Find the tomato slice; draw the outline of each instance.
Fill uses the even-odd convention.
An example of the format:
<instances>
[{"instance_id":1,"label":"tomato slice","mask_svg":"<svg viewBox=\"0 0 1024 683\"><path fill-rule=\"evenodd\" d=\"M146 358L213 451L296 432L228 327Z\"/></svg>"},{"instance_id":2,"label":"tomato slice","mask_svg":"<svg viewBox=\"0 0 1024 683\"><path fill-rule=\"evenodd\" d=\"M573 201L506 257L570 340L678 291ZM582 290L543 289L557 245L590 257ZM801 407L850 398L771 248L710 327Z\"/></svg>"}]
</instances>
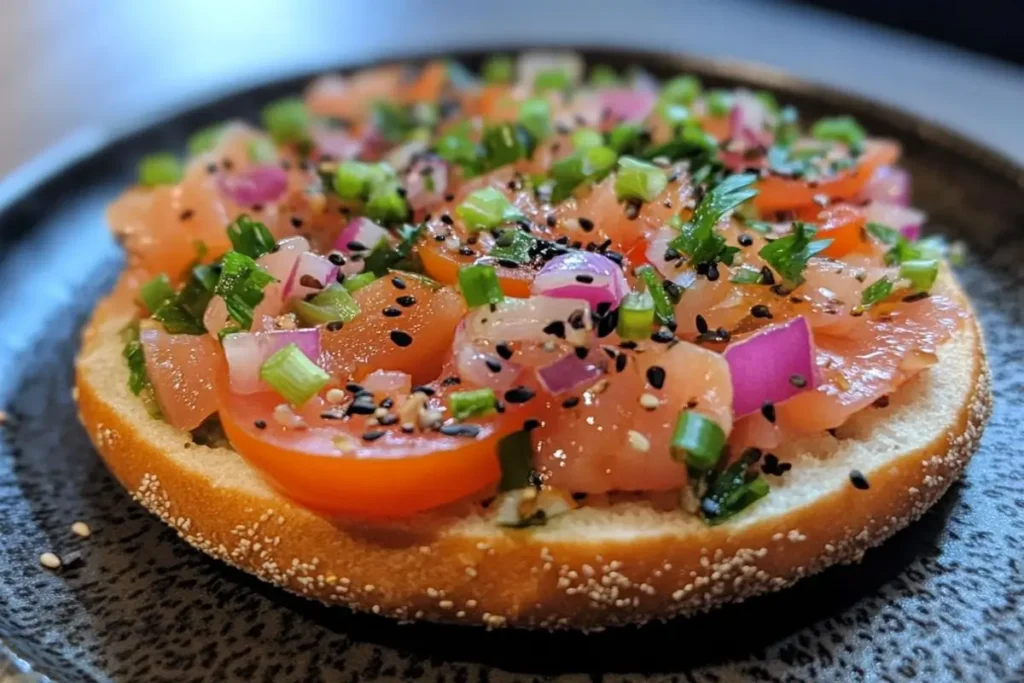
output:
<instances>
[{"instance_id":1,"label":"tomato slice","mask_svg":"<svg viewBox=\"0 0 1024 683\"><path fill-rule=\"evenodd\" d=\"M406 516L465 498L495 483L501 475L496 446L501 437L519 428L522 422L507 412L476 424L480 432L475 436L450 436L435 432L403 433L397 425L385 428L367 426L365 417L355 416L342 421L321 419L318 415L329 406L319 398L314 398L301 410L308 428L300 429L284 427L273 420L273 410L282 400L271 392L244 396L231 393L224 368L217 375L216 387L221 423L229 440L242 457L268 478L283 494L322 514L383 518ZM371 442L362 437L368 429L380 429L384 434Z\"/></svg>"},{"instance_id":2,"label":"tomato slice","mask_svg":"<svg viewBox=\"0 0 1024 683\"><path fill-rule=\"evenodd\" d=\"M899 146L892 142L875 140L867 143L865 151L858 165L852 169L838 173L833 178L813 183L801 180L770 176L758 182L759 193L754 200L755 206L762 214L775 212L813 204L815 196L822 195L832 198L849 199L855 196L870 179L876 169L894 162L899 157Z\"/></svg>"}]
</instances>

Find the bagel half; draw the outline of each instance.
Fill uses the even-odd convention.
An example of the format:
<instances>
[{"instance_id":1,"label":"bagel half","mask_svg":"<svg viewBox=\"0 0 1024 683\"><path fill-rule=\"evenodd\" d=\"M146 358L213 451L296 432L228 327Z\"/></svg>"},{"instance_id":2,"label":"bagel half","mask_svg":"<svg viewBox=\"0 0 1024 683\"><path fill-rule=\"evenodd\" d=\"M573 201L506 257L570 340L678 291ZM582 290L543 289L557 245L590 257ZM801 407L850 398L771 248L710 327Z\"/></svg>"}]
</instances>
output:
<instances>
[{"instance_id":1,"label":"bagel half","mask_svg":"<svg viewBox=\"0 0 1024 683\"><path fill-rule=\"evenodd\" d=\"M894 392L887 407L863 410L832 435L803 439L776 452L794 468L783 477L770 477L771 494L734 518L716 527L654 500L639 499L587 506L535 528L517 530L497 527L479 505L465 504L385 525L345 525L317 516L276 493L234 450L196 445L187 434L149 416L140 400L129 392L119 333L131 315L100 305L86 329L76 368L78 413L99 453L132 496L201 551L297 594L396 618L532 628L591 628L685 615L781 588L834 564L859 561L863 553L922 515L960 475L977 445L992 404L981 332L972 314L956 337L938 350L939 362ZM848 475L855 468L868 478L870 489L855 489ZM943 276L966 302L952 278Z\"/></svg>"}]
</instances>

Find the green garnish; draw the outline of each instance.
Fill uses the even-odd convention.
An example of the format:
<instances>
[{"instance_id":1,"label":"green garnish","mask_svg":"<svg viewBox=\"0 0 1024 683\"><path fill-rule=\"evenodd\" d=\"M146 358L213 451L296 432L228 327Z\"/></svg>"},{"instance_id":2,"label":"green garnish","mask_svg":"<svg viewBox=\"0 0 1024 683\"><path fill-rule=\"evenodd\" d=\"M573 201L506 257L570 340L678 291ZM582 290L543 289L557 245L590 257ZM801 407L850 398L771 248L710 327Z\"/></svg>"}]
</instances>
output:
<instances>
[{"instance_id":1,"label":"green garnish","mask_svg":"<svg viewBox=\"0 0 1024 683\"><path fill-rule=\"evenodd\" d=\"M518 121L536 141L546 138L551 132L551 103L545 98L531 98L521 103L518 115Z\"/></svg>"},{"instance_id":2,"label":"green garnish","mask_svg":"<svg viewBox=\"0 0 1024 683\"><path fill-rule=\"evenodd\" d=\"M154 153L143 158L138 168L138 177L139 183L147 187L152 187L177 183L183 177L183 169L181 164L172 153Z\"/></svg>"},{"instance_id":3,"label":"green garnish","mask_svg":"<svg viewBox=\"0 0 1024 683\"><path fill-rule=\"evenodd\" d=\"M824 141L836 141L852 147L858 146L865 140L866 132L855 119L849 116L839 116L830 118L822 118L815 122L811 129L811 135L816 139Z\"/></svg>"},{"instance_id":4,"label":"green garnish","mask_svg":"<svg viewBox=\"0 0 1024 683\"><path fill-rule=\"evenodd\" d=\"M878 239L881 243L890 247L884 254L884 258L887 265L897 265L911 260L936 259L942 257L942 250L936 247L936 243L926 239L915 242L911 242L897 230L881 223L869 222L866 226L868 233Z\"/></svg>"},{"instance_id":5,"label":"green garnish","mask_svg":"<svg viewBox=\"0 0 1024 683\"><path fill-rule=\"evenodd\" d=\"M775 137L775 145L782 147L790 147L799 137L799 117L798 110L792 106L787 106L782 108L778 115L776 122Z\"/></svg>"},{"instance_id":6,"label":"green garnish","mask_svg":"<svg viewBox=\"0 0 1024 683\"><path fill-rule=\"evenodd\" d=\"M599 64L592 67L589 76L589 83L593 88L606 87L619 85L623 82L619 75L611 66L603 64Z\"/></svg>"},{"instance_id":7,"label":"green garnish","mask_svg":"<svg viewBox=\"0 0 1024 683\"><path fill-rule=\"evenodd\" d=\"M619 167L615 181L615 187L616 195L619 200L637 200L647 202L653 201L667 187L667 177L663 169L635 158L626 156L619 159Z\"/></svg>"},{"instance_id":8,"label":"green garnish","mask_svg":"<svg viewBox=\"0 0 1024 683\"><path fill-rule=\"evenodd\" d=\"M638 268L635 272L644 284L646 293L652 298L654 314L660 323L671 327L676 324L673 304L667 293L660 277L652 266L646 265Z\"/></svg>"},{"instance_id":9,"label":"green garnish","mask_svg":"<svg viewBox=\"0 0 1024 683\"><path fill-rule=\"evenodd\" d=\"M493 187L486 187L473 192L456 208L455 212L471 231L492 229L508 223L523 219L523 214L500 191Z\"/></svg>"},{"instance_id":10,"label":"green garnish","mask_svg":"<svg viewBox=\"0 0 1024 683\"><path fill-rule=\"evenodd\" d=\"M912 260L905 261L900 265L899 274L900 277L909 281L913 293L923 293L929 291L937 278L938 272L938 262L935 260Z\"/></svg>"},{"instance_id":11,"label":"green garnish","mask_svg":"<svg viewBox=\"0 0 1024 683\"><path fill-rule=\"evenodd\" d=\"M452 393L449 397L449 405L456 420L463 420L472 417L489 415L495 412L496 398L493 388L482 388L480 389Z\"/></svg>"},{"instance_id":12,"label":"green garnish","mask_svg":"<svg viewBox=\"0 0 1024 683\"><path fill-rule=\"evenodd\" d=\"M534 80L534 90L539 93L547 91L563 91L568 89L571 84L570 78L568 73L561 69L548 69L537 73Z\"/></svg>"},{"instance_id":13,"label":"green garnish","mask_svg":"<svg viewBox=\"0 0 1024 683\"><path fill-rule=\"evenodd\" d=\"M341 163L336 169L333 184L335 191L342 199L351 200L366 200L375 190L393 187L395 180L394 171L385 163L368 163L349 160Z\"/></svg>"},{"instance_id":14,"label":"green garnish","mask_svg":"<svg viewBox=\"0 0 1024 683\"><path fill-rule=\"evenodd\" d=\"M263 299L265 286L276 281L274 277L259 267L253 259L239 252L229 250L224 256L221 265L221 272L213 292L223 298L229 315L243 331L251 328L254 309Z\"/></svg>"},{"instance_id":15,"label":"green garnish","mask_svg":"<svg viewBox=\"0 0 1024 683\"><path fill-rule=\"evenodd\" d=\"M702 88L701 82L697 77L690 75L684 75L672 79L665 83L660 91L659 98L661 102L688 105L693 102L696 97L700 95Z\"/></svg>"},{"instance_id":16,"label":"green garnish","mask_svg":"<svg viewBox=\"0 0 1024 683\"><path fill-rule=\"evenodd\" d=\"M635 123L624 122L617 125L608 133L608 146L613 150L619 154L631 154L639 152L640 146L645 132L643 127Z\"/></svg>"},{"instance_id":17,"label":"green garnish","mask_svg":"<svg viewBox=\"0 0 1024 683\"><path fill-rule=\"evenodd\" d=\"M272 162L276 160L278 156L277 149L271 141L261 137L251 141L248 146L248 151L250 159L255 162L263 164Z\"/></svg>"},{"instance_id":18,"label":"green garnish","mask_svg":"<svg viewBox=\"0 0 1024 683\"><path fill-rule=\"evenodd\" d=\"M571 138L573 145L575 149L585 149L604 145L604 137L599 131L589 128L579 128L572 133Z\"/></svg>"},{"instance_id":19,"label":"green garnish","mask_svg":"<svg viewBox=\"0 0 1024 683\"><path fill-rule=\"evenodd\" d=\"M715 467L721 455L725 442L725 433L717 423L699 413L686 410L679 413L673 432L670 447L671 457L698 471L706 471Z\"/></svg>"},{"instance_id":20,"label":"green garnish","mask_svg":"<svg viewBox=\"0 0 1024 683\"><path fill-rule=\"evenodd\" d=\"M496 55L489 58L484 64L481 71L484 81L489 84L503 84L512 83L514 72L514 62L513 58L507 55Z\"/></svg>"},{"instance_id":21,"label":"green garnish","mask_svg":"<svg viewBox=\"0 0 1024 683\"><path fill-rule=\"evenodd\" d=\"M710 479L706 493L701 502L701 510L707 523L714 525L721 523L768 494L770 490L768 483L761 477L751 470L751 466L756 460L755 451L747 451L738 460L723 471Z\"/></svg>"},{"instance_id":22,"label":"green garnish","mask_svg":"<svg viewBox=\"0 0 1024 683\"><path fill-rule=\"evenodd\" d=\"M673 130L679 130L686 123L690 121L691 115L688 107L681 104L673 103L662 103L658 111L663 120L671 126Z\"/></svg>"},{"instance_id":23,"label":"green garnish","mask_svg":"<svg viewBox=\"0 0 1024 683\"><path fill-rule=\"evenodd\" d=\"M435 153L441 158L460 167L466 177L473 177L481 172L480 148L470 137L469 126L465 124L456 127L439 138L434 148Z\"/></svg>"},{"instance_id":24,"label":"green garnish","mask_svg":"<svg viewBox=\"0 0 1024 683\"><path fill-rule=\"evenodd\" d=\"M865 307L870 306L883 300L889 297L893 290L893 284L887 277L883 276L863 290L861 298L861 305Z\"/></svg>"},{"instance_id":25,"label":"green garnish","mask_svg":"<svg viewBox=\"0 0 1024 683\"><path fill-rule=\"evenodd\" d=\"M529 132L523 125L505 123L490 127L484 131L482 141L487 169L492 169L500 167L528 157L532 154L534 143Z\"/></svg>"},{"instance_id":26,"label":"green garnish","mask_svg":"<svg viewBox=\"0 0 1024 683\"><path fill-rule=\"evenodd\" d=\"M520 264L525 264L531 261L531 252L537 240L529 235L525 231L514 228L504 229L497 238L494 246L488 254L492 258L510 260Z\"/></svg>"},{"instance_id":27,"label":"green garnish","mask_svg":"<svg viewBox=\"0 0 1024 683\"><path fill-rule=\"evenodd\" d=\"M337 321L349 322L357 317L361 311L359 305L352 297L346 288L338 284L332 284L325 289L319 292L310 300L297 300L294 305L296 312L304 323L311 325L324 324Z\"/></svg>"},{"instance_id":28,"label":"green garnish","mask_svg":"<svg viewBox=\"0 0 1024 683\"><path fill-rule=\"evenodd\" d=\"M793 223L793 231L788 235L775 240L766 245L760 250L759 255L782 276L786 284L791 288L801 284L804 280L802 273L811 257L821 252L831 244L831 239L811 241L815 233L815 229L812 225L797 221Z\"/></svg>"},{"instance_id":29,"label":"green garnish","mask_svg":"<svg viewBox=\"0 0 1024 683\"><path fill-rule=\"evenodd\" d=\"M378 277L374 272L363 272L356 275L346 278L342 284L343 287L349 292L354 292L374 282Z\"/></svg>"},{"instance_id":30,"label":"green garnish","mask_svg":"<svg viewBox=\"0 0 1024 683\"><path fill-rule=\"evenodd\" d=\"M386 101L380 100L372 103L372 119L374 128L389 142L396 143L404 141L415 128L417 123L414 119L411 111L396 104Z\"/></svg>"},{"instance_id":31,"label":"green garnish","mask_svg":"<svg viewBox=\"0 0 1024 683\"><path fill-rule=\"evenodd\" d=\"M577 150L570 155L554 163L551 168L551 174L554 181L550 197L551 203L557 203L569 197L576 188L586 182L597 181L609 173L614 166L617 156L611 148L601 146Z\"/></svg>"},{"instance_id":32,"label":"green garnish","mask_svg":"<svg viewBox=\"0 0 1024 683\"><path fill-rule=\"evenodd\" d=\"M531 485L531 463L532 447L530 434L526 431L519 431L508 435L499 440L497 448L501 471L499 490L503 492L526 488Z\"/></svg>"},{"instance_id":33,"label":"green garnish","mask_svg":"<svg viewBox=\"0 0 1024 683\"><path fill-rule=\"evenodd\" d=\"M261 113L261 119L264 127L277 144L306 142L309 138L308 131L310 120L309 112L301 99L292 97L278 100L266 106Z\"/></svg>"},{"instance_id":34,"label":"green garnish","mask_svg":"<svg viewBox=\"0 0 1024 683\"><path fill-rule=\"evenodd\" d=\"M398 244L392 247L384 241L374 247L368 256L364 260L364 272L371 273L379 277L394 269L415 272L422 270L418 257L414 250L415 246L425 233L425 225L404 225L398 228L397 233L399 239Z\"/></svg>"},{"instance_id":35,"label":"green garnish","mask_svg":"<svg viewBox=\"0 0 1024 683\"><path fill-rule=\"evenodd\" d=\"M139 294L139 298L151 314L156 311L162 306L175 297L175 293L170 283L169 277L162 272L145 283L140 287Z\"/></svg>"},{"instance_id":36,"label":"green garnish","mask_svg":"<svg viewBox=\"0 0 1024 683\"><path fill-rule=\"evenodd\" d=\"M757 190L750 187L756 182L756 176L752 174L736 174L728 177L707 193L698 205L688 223L684 224L680 236L670 242L671 247L690 256L690 262L694 264L705 263L712 264L720 261L730 265L738 248L726 246L725 238L717 231L717 225L728 212L757 195Z\"/></svg>"},{"instance_id":37,"label":"green garnish","mask_svg":"<svg viewBox=\"0 0 1024 683\"><path fill-rule=\"evenodd\" d=\"M273 235L263 223L253 220L246 215L241 215L227 227L227 234L234 250L254 259L272 251L276 245Z\"/></svg>"},{"instance_id":38,"label":"green garnish","mask_svg":"<svg viewBox=\"0 0 1024 683\"><path fill-rule=\"evenodd\" d=\"M213 295L217 280L215 267L208 265L196 265L191 270L185 283L179 292L171 299L164 302L153 314L153 318L162 323L166 331L172 334L204 334L206 329L203 323L203 315Z\"/></svg>"},{"instance_id":39,"label":"green garnish","mask_svg":"<svg viewBox=\"0 0 1024 683\"><path fill-rule=\"evenodd\" d=\"M129 371L128 387L133 394L139 397L150 416L156 418L160 418L160 410L145 365L144 350L139 340L139 324L137 319L123 331L122 337L126 343L121 353L127 363Z\"/></svg>"},{"instance_id":40,"label":"green garnish","mask_svg":"<svg viewBox=\"0 0 1024 683\"><path fill-rule=\"evenodd\" d=\"M226 125L222 123L217 123L201 129L190 136L187 141L187 147L189 155L196 156L211 150L215 147Z\"/></svg>"},{"instance_id":41,"label":"green garnish","mask_svg":"<svg viewBox=\"0 0 1024 683\"><path fill-rule=\"evenodd\" d=\"M760 284L764 281L760 270L747 266L743 266L732 271L730 278L730 283L746 285L755 284Z\"/></svg>"},{"instance_id":42,"label":"green garnish","mask_svg":"<svg viewBox=\"0 0 1024 683\"><path fill-rule=\"evenodd\" d=\"M486 305L499 303L504 300L504 295L501 289L495 268L488 265L480 264L461 268L458 273L458 279L461 292L467 304L471 308Z\"/></svg>"},{"instance_id":43,"label":"green garnish","mask_svg":"<svg viewBox=\"0 0 1024 683\"><path fill-rule=\"evenodd\" d=\"M330 376L305 355L293 342L277 351L264 362L259 371L260 378L268 384L289 403L295 406L301 406L318 393L330 380Z\"/></svg>"},{"instance_id":44,"label":"green garnish","mask_svg":"<svg viewBox=\"0 0 1024 683\"><path fill-rule=\"evenodd\" d=\"M399 193L397 184L373 189L364 208L365 215L373 221L386 225L400 222L406 219L409 213L408 204L403 196Z\"/></svg>"},{"instance_id":45,"label":"green garnish","mask_svg":"<svg viewBox=\"0 0 1024 683\"><path fill-rule=\"evenodd\" d=\"M705 101L708 113L713 117L720 118L727 116L732 108L733 100L733 95L730 91L726 90L715 89L710 91L706 94Z\"/></svg>"},{"instance_id":46,"label":"green garnish","mask_svg":"<svg viewBox=\"0 0 1024 683\"><path fill-rule=\"evenodd\" d=\"M626 295L619 308L618 315L617 332L621 338L633 340L646 340L650 335L655 316L655 302L649 290L642 292L631 292Z\"/></svg>"}]
</instances>

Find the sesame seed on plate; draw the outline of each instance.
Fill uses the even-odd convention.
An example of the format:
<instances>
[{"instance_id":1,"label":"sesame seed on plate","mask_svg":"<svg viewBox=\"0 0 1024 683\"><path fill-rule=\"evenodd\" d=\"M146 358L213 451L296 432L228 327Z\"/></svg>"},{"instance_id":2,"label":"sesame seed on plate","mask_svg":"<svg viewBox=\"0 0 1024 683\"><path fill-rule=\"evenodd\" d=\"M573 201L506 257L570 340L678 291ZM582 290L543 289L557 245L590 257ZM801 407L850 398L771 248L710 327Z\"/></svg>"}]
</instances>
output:
<instances>
[{"instance_id":1,"label":"sesame seed on plate","mask_svg":"<svg viewBox=\"0 0 1024 683\"><path fill-rule=\"evenodd\" d=\"M81 521L76 521L71 526L71 531L76 535L83 538L88 538L92 532L88 524Z\"/></svg>"},{"instance_id":2,"label":"sesame seed on plate","mask_svg":"<svg viewBox=\"0 0 1024 683\"><path fill-rule=\"evenodd\" d=\"M59 568L62 566L62 562L59 556L51 552L45 552L40 555L39 561L42 566L48 569L54 570Z\"/></svg>"}]
</instances>

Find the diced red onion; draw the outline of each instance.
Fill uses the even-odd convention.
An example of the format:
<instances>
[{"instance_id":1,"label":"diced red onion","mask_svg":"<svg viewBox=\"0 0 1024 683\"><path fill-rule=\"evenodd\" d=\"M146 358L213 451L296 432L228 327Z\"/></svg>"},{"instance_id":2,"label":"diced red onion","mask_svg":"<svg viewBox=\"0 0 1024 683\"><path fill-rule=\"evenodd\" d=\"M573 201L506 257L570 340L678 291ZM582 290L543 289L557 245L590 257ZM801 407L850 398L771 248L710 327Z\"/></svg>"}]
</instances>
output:
<instances>
[{"instance_id":1,"label":"diced red onion","mask_svg":"<svg viewBox=\"0 0 1024 683\"><path fill-rule=\"evenodd\" d=\"M338 267L325 258L310 252L304 252L298 257L286 282L281 297L286 301L294 297L304 297L310 294L317 293L329 285L335 282L338 272ZM302 283L306 278L311 278L320 286L313 286Z\"/></svg>"},{"instance_id":2,"label":"diced red onion","mask_svg":"<svg viewBox=\"0 0 1024 683\"><path fill-rule=\"evenodd\" d=\"M729 345L724 352L724 356L729 365L733 390L733 411L737 418L761 409L765 403L779 403L803 391L815 388L817 384L814 343L809 323L803 315L789 321L763 329L749 338ZM802 378L806 385L798 388L790 379L796 376Z\"/></svg>"},{"instance_id":3,"label":"diced red onion","mask_svg":"<svg viewBox=\"0 0 1024 683\"><path fill-rule=\"evenodd\" d=\"M231 389L234 393L249 394L270 390L269 386L259 378L259 369L269 357L282 348L293 343L308 357L316 363L320 354L320 331L314 327L307 329L267 331L263 332L230 334L224 337L223 346L227 362Z\"/></svg>"},{"instance_id":4,"label":"diced red onion","mask_svg":"<svg viewBox=\"0 0 1024 683\"><path fill-rule=\"evenodd\" d=\"M386 229L366 217L358 217L349 221L336 240L334 246L335 250L348 254L357 251L362 252L371 250L383 240L387 239L388 233ZM359 245L363 249L352 249L349 245Z\"/></svg>"},{"instance_id":5,"label":"diced red onion","mask_svg":"<svg viewBox=\"0 0 1024 683\"><path fill-rule=\"evenodd\" d=\"M607 257L597 253L581 251L573 251L554 258L543 267L534 280L532 287L534 293L556 298L583 299L594 308L604 302L616 307L628 291L628 284L620 266ZM579 278L590 278L591 282L581 282Z\"/></svg>"},{"instance_id":6,"label":"diced red onion","mask_svg":"<svg viewBox=\"0 0 1024 683\"><path fill-rule=\"evenodd\" d=\"M915 240L920 237L921 227L926 218L924 213L909 207L893 203L878 201L873 201L864 208L866 218L870 222L877 222L897 229L908 239Z\"/></svg>"},{"instance_id":7,"label":"diced red onion","mask_svg":"<svg viewBox=\"0 0 1024 683\"><path fill-rule=\"evenodd\" d=\"M773 136L768 130L771 124L770 116L762 102L751 93L741 90L734 95L734 102L729 114L729 136L732 141L737 142L746 148L770 146L773 140Z\"/></svg>"},{"instance_id":8,"label":"diced red onion","mask_svg":"<svg viewBox=\"0 0 1024 683\"><path fill-rule=\"evenodd\" d=\"M344 161L357 158L365 145L362 141L351 136L347 131L324 127L315 127L311 134L314 145L316 159L319 160L325 157L335 161Z\"/></svg>"},{"instance_id":9,"label":"diced red onion","mask_svg":"<svg viewBox=\"0 0 1024 683\"><path fill-rule=\"evenodd\" d=\"M288 182L287 172L277 165L268 165L251 167L239 172L219 175L217 183L219 191L226 197L236 204L243 206L249 206L259 204L268 204L278 201L287 190Z\"/></svg>"},{"instance_id":10,"label":"diced red onion","mask_svg":"<svg viewBox=\"0 0 1024 683\"><path fill-rule=\"evenodd\" d=\"M657 99L655 92L628 88L605 88L598 92L600 106L603 112L607 111L613 119L627 121L640 121L646 118L652 111Z\"/></svg>"},{"instance_id":11,"label":"diced red onion","mask_svg":"<svg viewBox=\"0 0 1024 683\"><path fill-rule=\"evenodd\" d=\"M439 158L425 158L417 161L412 165L406 177L407 201L413 210L419 210L441 201L447 191L449 170L448 164Z\"/></svg>"},{"instance_id":12,"label":"diced red onion","mask_svg":"<svg viewBox=\"0 0 1024 683\"><path fill-rule=\"evenodd\" d=\"M578 358L574 353L570 353L552 364L537 370L538 379L546 391L554 395L569 391L584 384L592 383L603 374L602 369L593 363Z\"/></svg>"},{"instance_id":13,"label":"diced red onion","mask_svg":"<svg viewBox=\"0 0 1024 683\"><path fill-rule=\"evenodd\" d=\"M376 370L365 377L361 383L365 389L382 396L394 396L398 394L409 394L412 384L411 375L398 371Z\"/></svg>"},{"instance_id":14,"label":"diced red onion","mask_svg":"<svg viewBox=\"0 0 1024 683\"><path fill-rule=\"evenodd\" d=\"M910 206L910 175L906 170L889 166L880 166L874 173L862 191L862 198L874 201L882 202L904 206Z\"/></svg>"}]
</instances>

